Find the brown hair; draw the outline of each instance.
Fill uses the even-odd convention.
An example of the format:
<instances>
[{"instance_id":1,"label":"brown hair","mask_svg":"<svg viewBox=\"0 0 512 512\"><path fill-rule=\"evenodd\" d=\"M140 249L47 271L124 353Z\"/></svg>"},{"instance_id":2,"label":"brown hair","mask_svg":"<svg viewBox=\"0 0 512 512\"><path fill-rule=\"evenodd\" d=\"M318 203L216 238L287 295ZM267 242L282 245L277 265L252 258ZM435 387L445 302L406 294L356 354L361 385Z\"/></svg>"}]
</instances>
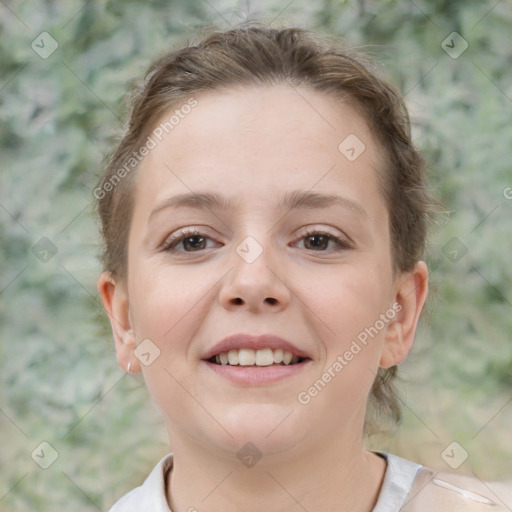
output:
<instances>
[{"instance_id":1,"label":"brown hair","mask_svg":"<svg viewBox=\"0 0 512 512\"><path fill-rule=\"evenodd\" d=\"M248 21L231 30L210 32L199 42L168 53L153 63L147 71L144 82L135 89L131 97L131 114L126 132L112 154L95 193L104 242L103 265L116 278L123 279L127 271L127 244L133 205L133 183L137 162L131 161L141 148L158 119L172 107L185 104L193 95L206 91L227 89L240 86L283 84L308 87L348 101L363 117L387 156L381 169L376 169L389 212L393 271L409 271L422 257L426 241L429 214L434 201L425 184L425 161L411 141L409 116L401 95L384 80L378 77L374 65L364 53L346 47L338 38L301 28L271 28L260 23ZM387 370L380 369L372 388L371 401L378 404L379 413L388 412L397 422L400 418L400 407L392 384L396 373L396 366Z\"/></svg>"}]
</instances>

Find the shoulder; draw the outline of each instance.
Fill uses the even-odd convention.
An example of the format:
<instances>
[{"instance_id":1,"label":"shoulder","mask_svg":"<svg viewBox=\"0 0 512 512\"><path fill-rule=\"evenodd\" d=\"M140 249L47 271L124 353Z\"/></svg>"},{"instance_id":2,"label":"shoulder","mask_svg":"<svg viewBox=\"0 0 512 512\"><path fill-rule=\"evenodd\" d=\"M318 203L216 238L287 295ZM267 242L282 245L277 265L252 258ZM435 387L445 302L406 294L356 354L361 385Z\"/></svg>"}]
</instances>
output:
<instances>
[{"instance_id":1,"label":"shoulder","mask_svg":"<svg viewBox=\"0 0 512 512\"><path fill-rule=\"evenodd\" d=\"M135 488L126 494L121 498L110 508L108 512L137 512L141 510L150 510L153 512L169 512L166 495L166 474L172 466L172 454L168 454L158 462L141 486Z\"/></svg>"},{"instance_id":2,"label":"shoulder","mask_svg":"<svg viewBox=\"0 0 512 512\"><path fill-rule=\"evenodd\" d=\"M134 511L141 508L144 504L144 494L141 490L141 485L126 494L121 498L110 508L108 512L125 512Z\"/></svg>"},{"instance_id":3,"label":"shoulder","mask_svg":"<svg viewBox=\"0 0 512 512\"><path fill-rule=\"evenodd\" d=\"M482 481L477 478L450 472L441 472L423 467L418 471L416 478L401 512L420 512L434 510L440 512L488 512L491 506L493 512L509 511L508 505L512 504L512 498L510 488L512 484L494 484Z\"/></svg>"}]
</instances>

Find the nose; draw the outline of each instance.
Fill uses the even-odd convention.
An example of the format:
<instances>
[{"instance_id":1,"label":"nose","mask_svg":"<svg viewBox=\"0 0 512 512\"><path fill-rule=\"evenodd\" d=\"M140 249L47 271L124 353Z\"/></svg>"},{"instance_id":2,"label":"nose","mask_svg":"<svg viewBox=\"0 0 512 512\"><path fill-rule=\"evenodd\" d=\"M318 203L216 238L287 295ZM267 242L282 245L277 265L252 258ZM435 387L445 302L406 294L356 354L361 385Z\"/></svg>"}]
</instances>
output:
<instances>
[{"instance_id":1,"label":"nose","mask_svg":"<svg viewBox=\"0 0 512 512\"><path fill-rule=\"evenodd\" d=\"M270 244L261 245L253 237L248 237L235 249L232 260L232 268L223 281L219 296L220 303L227 309L234 310L241 307L251 313L272 312L277 312L287 307L290 300L291 292L286 283L288 278L284 273L282 266L277 263L278 255L272 251Z\"/></svg>"}]
</instances>

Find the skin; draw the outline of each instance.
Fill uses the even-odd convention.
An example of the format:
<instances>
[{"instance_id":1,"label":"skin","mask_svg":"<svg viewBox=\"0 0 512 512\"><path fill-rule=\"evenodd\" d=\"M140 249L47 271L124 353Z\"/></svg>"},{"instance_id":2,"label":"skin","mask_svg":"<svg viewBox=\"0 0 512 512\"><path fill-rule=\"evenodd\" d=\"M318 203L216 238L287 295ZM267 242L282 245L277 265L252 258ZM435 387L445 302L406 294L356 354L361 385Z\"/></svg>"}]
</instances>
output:
<instances>
[{"instance_id":1,"label":"skin","mask_svg":"<svg viewBox=\"0 0 512 512\"><path fill-rule=\"evenodd\" d=\"M174 457L167 498L173 511L202 510L333 510L370 511L374 507L385 471L385 461L364 449L362 434L367 398L378 368L401 363L411 348L418 319L427 295L428 272L424 262L419 261L411 272L393 274L388 213L375 171L384 159L363 118L350 105L321 92L281 85L208 92L194 96L199 103L146 158L138 172L128 249L128 272L124 279L115 279L106 271L98 279L98 290L111 321L119 366L132 372L142 371L152 397L165 418ZM310 354L312 361L298 374L277 383L255 386L235 384L209 370L200 356L224 337L239 332L255 334L272 333L289 340ZM359 333L374 324L396 302L402 310L305 406L297 400L350 346ZM365 213L338 206L290 211L276 207L281 194L296 190L340 195L358 203ZM173 195L190 192L215 192L241 201L236 210L164 208L149 218L155 207ZM186 227L197 228L207 240L195 252L190 239L176 245L174 253L160 248L168 236ZM337 147L351 133L365 143L365 150L355 161L349 161ZM161 353L149 367L141 364L132 351L148 337ZM235 250L250 235L264 250L252 263L247 263ZM235 454L249 441L263 454L255 466L246 468ZM304 230L320 230L351 244L340 249L334 240L315 246Z\"/></svg>"}]
</instances>

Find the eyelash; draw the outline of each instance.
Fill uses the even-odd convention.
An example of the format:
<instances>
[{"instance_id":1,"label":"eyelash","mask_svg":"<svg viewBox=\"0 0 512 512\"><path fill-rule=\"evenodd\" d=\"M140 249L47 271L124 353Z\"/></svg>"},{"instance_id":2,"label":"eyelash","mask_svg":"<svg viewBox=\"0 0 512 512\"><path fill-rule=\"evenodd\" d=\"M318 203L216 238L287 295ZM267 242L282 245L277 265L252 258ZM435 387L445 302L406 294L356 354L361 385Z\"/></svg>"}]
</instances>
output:
<instances>
[{"instance_id":1,"label":"eyelash","mask_svg":"<svg viewBox=\"0 0 512 512\"><path fill-rule=\"evenodd\" d=\"M179 252L174 247L188 238L199 236L209 239L211 239L195 228L188 228L177 234L169 237L162 245L162 251L173 252ZM352 244L350 242L341 239L326 231L308 228L306 228L306 232L299 240L315 235L319 235L327 237L338 245L338 247L334 249L318 251L312 251L315 252L334 252L346 250L352 248ZM197 251L181 251L187 253L202 252L202 250Z\"/></svg>"},{"instance_id":2,"label":"eyelash","mask_svg":"<svg viewBox=\"0 0 512 512\"><path fill-rule=\"evenodd\" d=\"M352 248L352 246L349 242L338 237L324 230L307 227L305 229L305 234L303 234L299 240L302 240L315 235L318 235L326 237L330 240L335 242L338 246L333 249L329 249L316 251L311 251L314 252L325 253L338 252L346 250Z\"/></svg>"},{"instance_id":3,"label":"eyelash","mask_svg":"<svg viewBox=\"0 0 512 512\"><path fill-rule=\"evenodd\" d=\"M186 239L197 236L205 236L201 232L196 229L192 228L188 228L179 233L175 235L171 235L164 243L162 246L162 251L177 252L173 247L174 246ZM198 252L196 251L189 251L192 252ZM208 236L204 238L209 238Z\"/></svg>"}]
</instances>

